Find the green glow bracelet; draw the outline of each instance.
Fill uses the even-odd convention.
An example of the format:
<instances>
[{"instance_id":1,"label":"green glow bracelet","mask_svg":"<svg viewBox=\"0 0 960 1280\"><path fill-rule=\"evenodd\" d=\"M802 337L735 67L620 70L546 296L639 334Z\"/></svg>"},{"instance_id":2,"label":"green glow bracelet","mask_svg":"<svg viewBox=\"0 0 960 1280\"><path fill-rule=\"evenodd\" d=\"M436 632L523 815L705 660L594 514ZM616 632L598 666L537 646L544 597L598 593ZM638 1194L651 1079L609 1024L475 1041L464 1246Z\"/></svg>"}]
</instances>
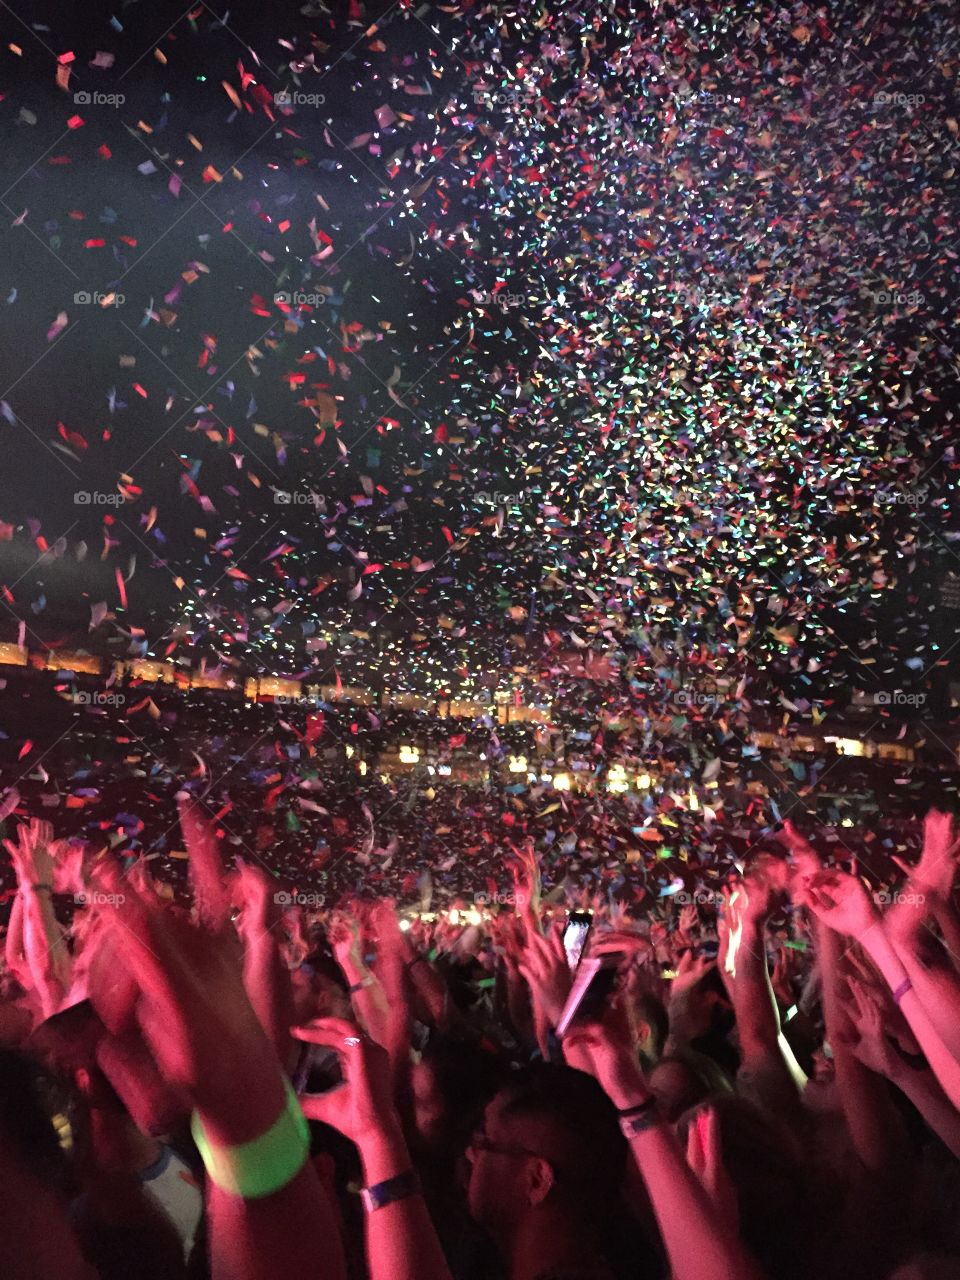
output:
<instances>
[{"instance_id":1,"label":"green glow bracelet","mask_svg":"<svg viewBox=\"0 0 960 1280\"><path fill-rule=\"evenodd\" d=\"M198 1113L194 1112L191 1122L191 1132L209 1177L220 1189L246 1199L257 1199L271 1195L292 1181L304 1166L308 1157L310 1144L309 1126L290 1083L285 1080L286 1107L274 1125L259 1137L245 1143L230 1147L215 1147L207 1137Z\"/></svg>"}]
</instances>

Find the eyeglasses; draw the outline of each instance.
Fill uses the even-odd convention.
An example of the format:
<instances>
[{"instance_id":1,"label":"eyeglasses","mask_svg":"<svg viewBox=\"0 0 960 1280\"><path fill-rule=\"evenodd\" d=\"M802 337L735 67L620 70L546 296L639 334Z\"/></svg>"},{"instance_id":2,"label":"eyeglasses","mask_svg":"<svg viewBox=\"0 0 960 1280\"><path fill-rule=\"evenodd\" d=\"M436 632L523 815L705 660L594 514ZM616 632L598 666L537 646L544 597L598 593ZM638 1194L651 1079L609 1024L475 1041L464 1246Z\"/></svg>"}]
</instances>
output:
<instances>
[{"instance_id":1,"label":"eyeglasses","mask_svg":"<svg viewBox=\"0 0 960 1280\"><path fill-rule=\"evenodd\" d=\"M489 1138L484 1131L479 1130L474 1132L467 1146L468 1151L480 1152L525 1158L540 1158L538 1154L522 1147L496 1143Z\"/></svg>"}]
</instances>

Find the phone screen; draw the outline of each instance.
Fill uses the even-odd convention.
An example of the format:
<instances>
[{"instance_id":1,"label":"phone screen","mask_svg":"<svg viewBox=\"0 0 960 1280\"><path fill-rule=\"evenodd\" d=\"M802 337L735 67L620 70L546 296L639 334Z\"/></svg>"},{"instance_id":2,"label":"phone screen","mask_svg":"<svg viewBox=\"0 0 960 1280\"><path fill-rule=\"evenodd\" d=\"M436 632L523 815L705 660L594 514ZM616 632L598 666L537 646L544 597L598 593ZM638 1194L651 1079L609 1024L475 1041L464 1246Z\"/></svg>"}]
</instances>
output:
<instances>
[{"instance_id":1,"label":"phone screen","mask_svg":"<svg viewBox=\"0 0 960 1280\"><path fill-rule=\"evenodd\" d=\"M577 969L592 925L592 917L590 913L584 912L571 912L563 936L563 943L569 966L571 970Z\"/></svg>"}]
</instances>

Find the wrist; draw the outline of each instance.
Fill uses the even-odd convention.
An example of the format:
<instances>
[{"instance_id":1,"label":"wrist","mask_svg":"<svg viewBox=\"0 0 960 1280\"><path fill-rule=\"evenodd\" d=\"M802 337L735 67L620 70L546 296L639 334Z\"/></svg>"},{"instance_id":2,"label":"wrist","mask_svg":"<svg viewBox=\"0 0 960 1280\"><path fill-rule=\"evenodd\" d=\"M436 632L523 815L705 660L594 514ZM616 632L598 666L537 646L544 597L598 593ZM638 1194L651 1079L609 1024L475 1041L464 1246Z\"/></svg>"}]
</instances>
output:
<instances>
[{"instance_id":1,"label":"wrist","mask_svg":"<svg viewBox=\"0 0 960 1280\"><path fill-rule=\"evenodd\" d=\"M199 1111L194 1113L191 1124L192 1134L211 1182L225 1193L248 1200L271 1196L286 1187L300 1175L309 1158L310 1142L309 1126L298 1099L285 1079L282 1086L282 1104L271 1123L252 1138L242 1141L224 1141L222 1134L210 1131Z\"/></svg>"},{"instance_id":2,"label":"wrist","mask_svg":"<svg viewBox=\"0 0 960 1280\"><path fill-rule=\"evenodd\" d=\"M411 1167L411 1158L398 1117L394 1115L386 1118L380 1126L352 1135L360 1155L365 1185L372 1186L403 1173Z\"/></svg>"},{"instance_id":3,"label":"wrist","mask_svg":"<svg viewBox=\"0 0 960 1280\"><path fill-rule=\"evenodd\" d=\"M654 1095L648 1090L641 1086L618 1089L612 1091L604 1085L619 1114L638 1112L652 1106L655 1101Z\"/></svg>"},{"instance_id":4,"label":"wrist","mask_svg":"<svg viewBox=\"0 0 960 1280\"><path fill-rule=\"evenodd\" d=\"M346 978L349 985L353 985L358 982L363 981L371 972L362 961L351 956L347 956L340 963L343 973Z\"/></svg>"},{"instance_id":5,"label":"wrist","mask_svg":"<svg viewBox=\"0 0 960 1280\"><path fill-rule=\"evenodd\" d=\"M217 1059L203 1075L205 1080L194 1090L194 1101L197 1113L211 1141L222 1146L235 1146L253 1140L269 1129L283 1110L286 1098L285 1078L275 1051L264 1036L261 1042L247 1042L218 1052ZM232 1064L243 1064L237 1070Z\"/></svg>"}]
</instances>

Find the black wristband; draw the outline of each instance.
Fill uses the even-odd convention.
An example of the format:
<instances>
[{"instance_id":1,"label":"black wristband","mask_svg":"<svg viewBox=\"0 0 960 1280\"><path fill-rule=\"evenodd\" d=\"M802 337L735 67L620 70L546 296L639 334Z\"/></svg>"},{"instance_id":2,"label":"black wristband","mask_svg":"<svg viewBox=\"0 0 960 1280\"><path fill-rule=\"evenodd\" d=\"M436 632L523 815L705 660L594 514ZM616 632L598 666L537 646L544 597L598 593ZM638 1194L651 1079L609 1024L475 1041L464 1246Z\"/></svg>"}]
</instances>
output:
<instances>
[{"instance_id":1,"label":"black wristband","mask_svg":"<svg viewBox=\"0 0 960 1280\"><path fill-rule=\"evenodd\" d=\"M619 1116L619 1123L622 1134L628 1141L654 1127L660 1123L660 1118L657 1108L656 1098L652 1096L642 1104L620 1111Z\"/></svg>"},{"instance_id":2,"label":"black wristband","mask_svg":"<svg viewBox=\"0 0 960 1280\"><path fill-rule=\"evenodd\" d=\"M630 1118L647 1113L656 1106L656 1100L655 1096L651 1094L646 1100L627 1108L618 1110L618 1114L621 1119Z\"/></svg>"},{"instance_id":3,"label":"black wristband","mask_svg":"<svg viewBox=\"0 0 960 1280\"><path fill-rule=\"evenodd\" d=\"M366 1211L371 1212L412 1196L418 1194L420 1190L419 1178L414 1170L409 1170L361 1191L361 1197Z\"/></svg>"}]
</instances>

